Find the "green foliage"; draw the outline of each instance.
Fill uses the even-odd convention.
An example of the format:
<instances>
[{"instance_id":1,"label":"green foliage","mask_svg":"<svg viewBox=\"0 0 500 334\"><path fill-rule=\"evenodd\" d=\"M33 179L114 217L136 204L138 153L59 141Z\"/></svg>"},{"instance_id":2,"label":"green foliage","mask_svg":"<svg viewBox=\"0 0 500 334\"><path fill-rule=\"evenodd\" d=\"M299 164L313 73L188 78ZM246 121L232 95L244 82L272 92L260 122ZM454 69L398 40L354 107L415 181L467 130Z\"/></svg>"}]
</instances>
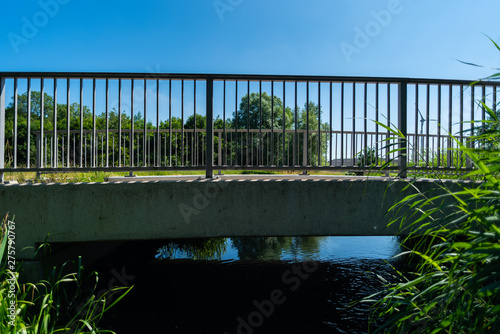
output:
<instances>
[{"instance_id":1,"label":"green foliage","mask_svg":"<svg viewBox=\"0 0 500 334\"><path fill-rule=\"evenodd\" d=\"M18 271L11 271L12 259L7 256L13 251L8 247L7 236L13 225L9 224L6 216L1 227L0 256L0 333L22 333L33 334L66 333L112 333L111 331L100 329L98 323L105 313L118 302L130 291L131 287L115 287L96 298L94 290L88 291L83 288L82 282L83 268L79 259L76 272L65 274L70 268L71 262L67 262L58 268L54 267L47 280L41 280L36 283L20 283ZM9 307L14 310L14 314L10 312Z\"/></svg>"},{"instance_id":2,"label":"green foliage","mask_svg":"<svg viewBox=\"0 0 500 334\"><path fill-rule=\"evenodd\" d=\"M498 146L500 135L498 118L487 106L483 105L491 117L480 127L488 131L478 131L472 140L483 144L475 148L470 145L463 145L457 141L459 152L467 156L474 164L475 170L466 177L482 177L484 181L473 187L464 187L460 190L450 190L444 183L440 186L444 193L440 195L421 192L408 196L391 208L391 212L400 216L391 223L408 225L400 232L405 236L403 244L413 244L411 248L402 254L408 256L414 267L414 271L404 274L400 273L397 283L388 284L385 291L366 299L374 302L372 318L387 317L383 326L376 328L373 332L397 333L500 333L500 213L500 152Z\"/></svg>"},{"instance_id":3,"label":"green foliage","mask_svg":"<svg viewBox=\"0 0 500 334\"><path fill-rule=\"evenodd\" d=\"M500 138L498 138L498 133L500 133L500 110L493 110L489 107L483 102L481 102L482 108L486 111L487 115L487 119L481 123L481 125L475 128L476 136L479 140L479 142L483 148L490 150L500 150Z\"/></svg>"},{"instance_id":4,"label":"green foliage","mask_svg":"<svg viewBox=\"0 0 500 334\"><path fill-rule=\"evenodd\" d=\"M273 160L275 164L287 165L289 160L294 154L293 150L295 146L297 157L302 157L304 145L307 145L307 165L317 165L326 163L328 139L326 134L317 135L318 128L322 131L327 131L331 129L328 123L319 123L323 112L314 102L310 101L304 105L304 109L298 108L294 111L288 107L284 107L281 99L275 96L272 98L264 91L261 95L254 93L242 97L238 111L233 115L235 119L231 124L233 128L244 129L274 129L276 133L281 135L279 130L301 130L297 138L293 139L294 134L287 134L289 143L288 147L282 147L280 137L272 138L274 155ZM244 146L242 150L244 157L247 150L256 154L250 153L250 161L242 160L249 165L255 165L262 164L258 157L266 157L271 155L271 147L263 145L263 142L270 143L269 133L261 139L258 134L247 138L248 134L242 132L240 136ZM303 132L309 130L309 136L304 137ZM233 153L233 160L241 161L236 158L236 153ZM301 158L296 164L305 163ZM290 144L295 140L295 145Z\"/></svg>"},{"instance_id":5,"label":"green foliage","mask_svg":"<svg viewBox=\"0 0 500 334\"><path fill-rule=\"evenodd\" d=\"M248 95L243 96L240 103L240 107L237 113L237 129L260 129L282 129L283 125L288 129L292 128L293 120L293 115L292 110L288 107L285 108L285 114L283 118L283 103L280 98L274 96L271 102L271 97L265 91L261 95L252 92L249 99Z\"/></svg>"},{"instance_id":6,"label":"green foliage","mask_svg":"<svg viewBox=\"0 0 500 334\"><path fill-rule=\"evenodd\" d=\"M364 150L358 154L357 159L356 165L360 167L370 166L374 166L378 165L379 159L377 151L375 149L370 147L365 150Z\"/></svg>"}]
</instances>

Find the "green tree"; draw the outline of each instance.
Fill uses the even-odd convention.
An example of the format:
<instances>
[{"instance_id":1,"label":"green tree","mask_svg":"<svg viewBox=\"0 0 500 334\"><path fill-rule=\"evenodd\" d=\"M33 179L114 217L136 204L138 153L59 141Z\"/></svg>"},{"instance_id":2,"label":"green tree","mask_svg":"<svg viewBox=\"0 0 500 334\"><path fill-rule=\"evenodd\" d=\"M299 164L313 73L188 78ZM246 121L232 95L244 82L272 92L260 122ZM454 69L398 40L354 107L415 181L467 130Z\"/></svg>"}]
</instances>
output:
<instances>
[{"instance_id":1,"label":"green tree","mask_svg":"<svg viewBox=\"0 0 500 334\"><path fill-rule=\"evenodd\" d=\"M275 96L272 99L265 91L261 95L252 92L249 99L248 94L242 97L237 115L238 121L238 129L261 129L283 129L283 123L286 129L291 129L293 124L293 115L292 110L288 107L285 108L285 115L283 118L283 103L281 99Z\"/></svg>"},{"instance_id":2,"label":"green tree","mask_svg":"<svg viewBox=\"0 0 500 334\"><path fill-rule=\"evenodd\" d=\"M304 105L303 109L297 111L297 128L304 131L309 130L309 135L307 137L307 145L308 149L307 160L307 165L324 165L327 159L328 134L322 134L321 131L329 131L330 127L328 123L320 123L321 117L323 111L314 102L310 101ZM298 137L299 148L303 147L304 135ZM318 127L321 130L318 136ZM301 148L299 152L303 152Z\"/></svg>"}]
</instances>

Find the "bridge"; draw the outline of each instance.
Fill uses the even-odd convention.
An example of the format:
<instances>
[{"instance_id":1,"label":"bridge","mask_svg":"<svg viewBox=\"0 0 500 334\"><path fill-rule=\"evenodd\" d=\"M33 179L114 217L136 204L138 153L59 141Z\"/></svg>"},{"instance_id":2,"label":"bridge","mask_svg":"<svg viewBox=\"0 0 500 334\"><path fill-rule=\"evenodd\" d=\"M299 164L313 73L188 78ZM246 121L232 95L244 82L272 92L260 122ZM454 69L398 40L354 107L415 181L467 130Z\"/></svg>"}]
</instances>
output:
<instances>
[{"instance_id":1,"label":"bridge","mask_svg":"<svg viewBox=\"0 0 500 334\"><path fill-rule=\"evenodd\" d=\"M140 179L136 177L99 183L49 184L5 184L0 187L0 211L16 216L18 247L39 244L50 233L49 241L60 242L226 236L291 235L393 235L397 227L387 228L386 209L408 193L403 182L410 174L430 172L465 172L473 168L471 162L455 151L459 145L479 145L468 138L487 117L480 101L495 109L499 82L480 82L471 87L471 81L434 79L193 74L28 73L0 72L0 151L0 177L3 182L5 173L33 172L37 173L111 171L133 175L137 172L196 171L203 173L201 178ZM290 172L299 171L352 172L357 174L378 169L393 178L322 176L260 176L249 179L215 175L213 171L242 170ZM437 188L433 182L419 181L422 189Z\"/></svg>"}]
</instances>

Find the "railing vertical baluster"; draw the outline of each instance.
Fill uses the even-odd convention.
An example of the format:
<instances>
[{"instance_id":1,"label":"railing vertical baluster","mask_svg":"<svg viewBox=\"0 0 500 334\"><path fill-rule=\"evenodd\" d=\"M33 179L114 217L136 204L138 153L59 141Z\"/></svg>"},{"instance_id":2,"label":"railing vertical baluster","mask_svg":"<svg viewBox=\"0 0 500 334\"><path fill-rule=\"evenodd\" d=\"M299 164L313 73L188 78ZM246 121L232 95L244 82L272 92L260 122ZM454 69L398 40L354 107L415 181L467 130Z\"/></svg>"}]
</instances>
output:
<instances>
[{"instance_id":1,"label":"railing vertical baluster","mask_svg":"<svg viewBox=\"0 0 500 334\"><path fill-rule=\"evenodd\" d=\"M222 164L222 147L221 143L222 133L221 131L217 131L218 136L219 140L218 147L218 166L221 166Z\"/></svg>"},{"instance_id":2,"label":"railing vertical baluster","mask_svg":"<svg viewBox=\"0 0 500 334\"><path fill-rule=\"evenodd\" d=\"M471 86L470 87L471 91L470 104L470 131L469 138L473 136L474 136L474 90L475 90L473 85ZM465 158L465 165L468 169L472 167L472 161L466 157ZM474 148L474 141L469 139L466 143L467 147Z\"/></svg>"},{"instance_id":3,"label":"railing vertical baluster","mask_svg":"<svg viewBox=\"0 0 500 334\"><path fill-rule=\"evenodd\" d=\"M406 178L407 176L406 163L407 165L407 100L407 81L404 80L399 83L398 88L398 127L404 138L399 139L399 154L398 172L400 178Z\"/></svg>"},{"instance_id":4,"label":"railing vertical baluster","mask_svg":"<svg viewBox=\"0 0 500 334\"><path fill-rule=\"evenodd\" d=\"M239 117L238 112L238 80L236 80L235 83L235 140L236 144L235 161L235 165L242 165L242 163L239 163L241 158L240 155L239 145L238 130L239 126L238 121Z\"/></svg>"},{"instance_id":5,"label":"railing vertical baluster","mask_svg":"<svg viewBox=\"0 0 500 334\"><path fill-rule=\"evenodd\" d=\"M448 143L447 147L448 151L447 158L447 167L451 167L452 163L452 141L451 136L453 131L452 130L452 112L453 102L452 97L453 85L449 84L449 98L448 119L448 131L449 135L448 136Z\"/></svg>"},{"instance_id":6,"label":"railing vertical baluster","mask_svg":"<svg viewBox=\"0 0 500 334\"><path fill-rule=\"evenodd\" d=\"M252 165L254 165L253 160L254 162L254 152L253 141L253 137L254 135L252 131L250 134L250 148L251 146L250 155L250 161ZM248 138L247 141L248 143Z\"/></svg>"},{"instance_id":7,"label":"railing vertical baluster","mask_svg":"<svg viewBox=\"0 0 500 334\"><path fill-rule=\"evenodd\" d=\"M30 148L31 142L31 78L28 78L27 89L27 141L27 148L26 157L27 155L26 166L28 168L30 168L30 154L31 146Z\"/></svg>"},{"instance_id":8,"label":"railing vertical baluster","mask_svg":"<svg viewBox=\"0 0 500 334\"><path fill-rule=\"evenodd\" d=\"M288 157L289 155L289 149L285 152L286 146L286 115L285 110L286 112L286 97L285 93L286 89L286 83L287 82L283 81L283 109L282 111L283 115L282 128L283 126L282 133L282 159L281 166L287 165L285 163L285 153L288 153Z\"/></svg>"},{"instance_id":9,"label":"railing vertical baluster","mask_svg":"<svg viewBox=\"0 0 500 334\"><path fill-rule=\"evenodd\" d=\"M440 149L441 143L441 102L442 86L440 83L438 86L438 94L437 111L438 115L437 122L438 122L437 127L437 146L438 144L437 151L437 167L441 167L441 147Z\"/></svg>"},{"instance_id":10,"label":"railing vertical baluster","mask_svg":"<svg viewBox=\"0 0 500 334\"><path fill-rule=\"evenodd\" d=\"M85 139L83 133L83 122L84 118L83 103L83 78L81 78L80 81L80 159L79 168L83 167L83 147L83 142Z\"/></svg>"},{"instance_id":11,"label":"railing vertical baluster","mask_svg":"<svg viewBox=\"0 0 500 334\"><path fill-rule=\"evenodd\" d=\"M86 169L87 165L87 134L82 135L84 136L84 166Z\"/></svg>"},{"instance_id":12,"label":"railing vertical baluster","mask_svg":"<svg viewBox=\"0 0 500 334\"><path fill-rule=\"evenodd\" d=\"M319 80L318 85L318 104L317 108L318 114L318 147L318 166L321 166L322 162L321 161L321 154L322 156L321 147L321 83Z\"/></svg>"},{"instance_id":13,"label":"railing vertical baluster","mask_svg":"<svg viewBox=\"0 0 500 334\"><path fill-rule=\"evenodd\" d=\"M17 76L14 80L14 125L13 132L14 130L13 137L13 167L17 169L17 157L18 135L18 84L18 80ZM4 93L0 90L0 94L5 98ZM5 124L3 120L0 124ZM0 132L2 132L2 130L0 127ZM1 140L0 140L1 143L3 141Z\"/></svg>"},{"instance_id":14,"label":"railing vertical baluster","mask_svg":"<svg viewBox=\"0 0 500 334\"><path fill-rule=\"evenodd\" d=\"M419 117L420 113L419 106L419 87L418 82L415 86L415 122L414 124L415 128L414 153L416 165L418 168L421 158L421 154L420 149L422 149L420 146L419 142L420 138L419 134ZM420 116L422 121L423 116Z\"/></svg>"},{"instance_id":15,"label":"railing vertical baluster","mask_svg":"<svg viewBox=\"0 0 500 334\"><path fill-rule=\"evenodd\" d=\"M211 77L207 77L206 82L206 122L207 132L206 155L206 178L213 178L213 143L214 145L213 136L213 80Z\"/></svg>"},{"instance_id":16,"label":"railing vertical baluster","mask_svg":"<svg viewBox=\"0 0 500 334\"><path fill-rule=\"evenodd\" d=\"M233 135L234 131L230 131L229 133L230 143L230 149L229 164L232 165L233 165L233 161L235 162L235 160L233 160L233 155L232 152L235 152L233 139ZM236 154L238 153L235 153L235 157L236 159Z\"/></svg>"},{"instance_id":17,"label":"railing vertical baluster","mask_svg":"<svg viewBox=\"0 0 500 334\"><path fill-rule=\"evenodd\" d=\"M106 78L106 83L105 110L105 114L106 140L106 149L105 153L106 157L106 167L109 167L109 80L110 79Z\"/></svg>"},{"instance_id":18,"label":"railing vertical baluster","mask_svg":"<svg viewBox=\"0 0 500 334\"><path fill-rule=\"evenodd\" d=\"M104 166L104 157L105 153L104 144L104 136L101 132L101 166ZM106 167L108 167L107 165Z\"/></svg>"},{"instance_id":19,"label":"railing vertical baluster","mask_svg":"<svg viewBox=\"0 0 500 334\"><path fill-rule=\"evenodd\" d=\"M340 153L341 157L340 158L342 167L344 164L344 81L342 81L341 84L341 120L340 118L341 126L341 132L340 136L341 141L340 148L341 152Z\"/></svg>"},{"instance_id":20,"label":"railing vertical baluster","mask_svg":"<svg viewBox=\"0 0 500 334\"><path fill-rule=\"evenodd\" d=\"M61 137L61 166L64 167L65 167L65 147L64 134L62 134Z\"/></svg>"},{"instance_id":21,"label":"railing vertical baluster","mask_svg":"<svg viewBox=\"0 0 500 334\"><path fill-rule=\"evenodd\" d=\"M274 81L271 81L271 135L270 133L271 139L270 138L271 144L271 151L270 153L271 155L269 164L272 166L274 165ZM283 121L284 123L284 118Z\"/></svg>"},{"instance_id":22,"label":"railing vertical baluster","mask_svg":"<svg viewBox=\"0 0 500 334\"><path fill-rule=\"evenodd\" d=\"M44 118L45 110L44 106L45 102L44 95L45 89L44 84L45 79L41 77L40 82L40 125L41 137L44 138ZM44 160L43 168L44 167L46 166L46 156ZM41 148L41 152L43 152L43 145ZM38 152L37 150L37 154L39 154ZM53 167L52 165L51 163L51 167Z\"/></svg>"},{"instance_id":23,"label":"railing vertical baluster","mask_svg":"<svg viewBox=\"0 0 500 334\"><path fill-rule=\"evenodd\" d=\"M337 156L338 148L338 135L339 134L335 133L335 151L334 149L335 155L335 162L334 166L336 166L336 162L338 158Z\"/></svg>"},{"instance_id":24,"label":"railing vertical baluster","mask_svg":"<svg viewBox=\"0 0 500 334\"><path fill-rule=\"evenodd\" d=\"M333 128L333 122L332 117L333 119L332 111L333 113L332 101L333 103L332 96L332 91L333 85L331 81L330 80L329 87L329 97L330 125L329 144L329 161L327 164L328 166L332 166L333 156L332 157L333 143L332 139L333 132L332 134Z\"/></svg>"},{"instance_id":25,"label":"railing vertical baluster","mask_svg":"<svg viewBox=\"0 0 500 334\"><path fill-rule=\"evenodd\" d=\"M250 149L254 150L252 149L250 145L250 80L248 80L247 83L247 111L246 138L246 165L253 165L252 161L250 161Z\"/></svg>"},{"instance_id":26,"label":"railing vertical baluster","mask_svg":"<svg viewBox=\"0 0 500 334\"><path fill-rule=\"evenodd\" d=\"M114 167L116 166L115 161L115 137L116 133L114 132L113 131L112 140L112 166Z\"/></svg>"},{"instance_id":27,"label":"railing vertical baluster","mask_svg":"<svg viewBox=\"0 0 500 334\"><path fill-rule=\"evenodd\" d=\"M4 77L0 77L0 183L4 183L4 174L3 170L5 167L5 104L6 80Z\"/></svg>"},{"instance_id":28,"label":"railing vertical baluster","mask_svg":"<svg viewBox=\"0 0 500 334\"><path fill-rule=\"evenodd\" d=\"M464 90L464 86L462 84L460 87L460 103L459 107L460 109L459 134L460 142L463 146L464 142L464 138L463 134L464 128L463 130L464 118L464 93L463 95ZM462 167L463 161L462 151L460 151L460 154L457 163L459 165L454 167Z\"/></svg>"},{"instance_id":29,"label":"railing vertical baluster","mask_svg":"<svg viewBox=\"0 0 500 334\"><path fill-rule=\"evenodd\" d=\"M259 84L259 143L257 155L257 166L264 165L263 161L263 157L261 156L263 153L262 140L263 142L262 135L262 82L260 79Z\"/></svg>"},{"instance_id":30,"label":"railing vertical baluster","mask_svg":"<svg viewBox=\"0 0 500 334\"><path fill-rule=\"evenodd\" d=\"M42 142L41 135L42 134L38 133L36 135L36 153L37 151L36 158L36 166L37 168L41 168L42 165L43 153L41 149L41 144ZM40 175L38 171L37 172L36 176L38 179Z\"/></svg>"},{"instance_id":31,"label":"railing vertical baluster","mask_svg":"<svg viewBox=\"0 0 500 334\"><path fill-rule=\"evenodd\" d=\"M375 119L376 123L375 126L375 140L376 154L378 158L379 150L379 124L378 126L379 118L379 83L377 82L375 86ZM379 165L379 161L377 161L377 165Z\"/></svg>"},{"instance_id":32,"label":"railing vertical baluster","mask_svg":"<svg viewBox=\"0 0 500 334\"><path fill-rule=\"evenodd\" d=\"M430 84L427 84L426 91L426 143L425 150L426 162L427 166L430 162L429 155L429 142L430 136L429 138L430 122Z\"/></svg>"},{"instance_id":33,"label":"railing vertical baluster","mask_svg":"<svg viewBox=\"0 0 500 334\"><path fill-rule=\"evenodd\" d=\"M224 140L223 144L224 146L223 161L223 165L227 165L227 142L226 121L226 80L223 80L223 136ZM219 146L221 142L221 138L219 138Z\"/></svg>"},{"instance_id":34,"label":"railing vertical baluster","mask_svg":"<svg viewBox=\"0 0 500 334\"><path fill-rule=\"evenodd\" d=\"M309 92L310 84L308 80L306 83L306 133L305 140L303 144L305 148L303 152L305 153L304 161L303 165L308 167L309 163L309 154L308 154L310 149L309 144L309 108Z\"/></svg>"},{"instance_id":35,"label":"railing vertical baluster","mask_svg":"<svg viewBox=\"0 0 500 334\"><path fill-rule=\"evenodd\" d=\"M481 94L481 98L482 104L485 104L486 102L486 98L485 87L484 85L480 86L482 87ZM486 112L484 107L483 105L481 109L482 111L482 121L486 120ZM483 128L485 123L483 122Z\"/></svg>"},{"instance_id":36,"label":"railing vertical baluster","mask_svg":"<svg viewBox=\"0 0 500 334\"><path fill-rule=\"evenodd\" d=\"M122 79L119 79L118 82L118 167L122 166L122 137L121 108L121 93ZM124 162L123 162L124 165L126 163Z\"/></svg>"},{"instance_id":37,"label":"railing vertical baluster","mask_svg":"<svg viewBox=\"0 0 500 334\"><path fill-rule=\"evenodd\" d=\"M57 168L58 166L58 152L59 154L58 146L58 142L57 121L58 121L57 114L57 106L58 108L57 99L57 79L55 76L54 81L54 108L53 123L54 151L53 162L53 166Z\"/></svg>"},{"instance_id":38,"label":"railing vertical baluster","mask_svg":"<svg viewBox=\"0 0 500 334\"><path fill-rule=\"evenodd\" d=\"M167 165L172 166L172 81L170 78L169 83L169 164Z\"/></svg>"},{"instance_id":39,"label":"railing vertical baluster","mask_svg":"<svg viewBox=\"0 0 500 334\"><path fill-rule=\"evenodd\" d=\"M391 88L391 84L387 82L387 127L391 128L391 92L390 94ZM391 161L390 152L393 142L389 141L389 139L391 135L389 129L386 134L387 143L386 148L386 159L389 163L390 159Z\"/></svg>"},{"instance_id":40,"label":"railing vertical baluster","mask_svg":"<svg viewBox=\"0 0 500 334\"><path fill-rule=\"evenodd\" d=\"M158 78L156 81L156 109L157 115L156 140L156 166L159 167L161 166L161 144L160 125L160 114L159 110L160 106L159 100L160 102L159 94L160 96L160 82Z\"/></svg>"},{"instance_id":41,"label":"railing vertical baluster","mask_svg":"<svg viewBox=\"0 0 500 334\"><path fill-rule=\"evenodd\" d=\"M293 165L296 166L298 165L298 156L297 158L299 148L298 129L298 111L297 90L297 81L295 81L295 102L294 117L295 125L294 130L295 128L294 137L293 160Z\"/></svg>"},{"instance_id":42,"label":"railing vertical baluster","mask_svg":"<svg viewBox=\"0 0 500 334\"><path fill-rule=\"evenodd\" d=\"M66 166L68 168L70 168L70 157L71 143L70 122L71 118L70 109L70 80L71 79L67 78L67 88L66 86L67 94L66 108L67 108L66 114L67 120L66 119L67 135L67 139ZM75 159L75 157L73 154L73 159Z\"/></svg>"},{"instance_id":43,"label":"railing vertical baluster","mask_svg":"<svg viewBox=\"0 0 500 334\"><path fill-rule=\"evenodd\" d=\"M367 156L368 158L368 143L367 124L367 118L368 120L367 111L367 103L368 105L367 96L367 82L365 82L364 85L364 147L365 165L366 165L372 161L368 161Z\"/></svg>"},{"instance_id":44,"label":"railing vertical baluster","mask_svg":"<svg viewBox=\"0 0 500 334\"><path fill-rule=\"evenodd\" d=\"M184 166L185 162L184 158L185 158L185 138L184 117L184 80L181 80L181 166Z\"/></svg>"},{"instance_id":45,"label":"railing vertical baluster","mask_svg":"<svg viewBox=\"0 0 500 334\"><path fill-rule=\"evenodd\" d=\"M144 108L143 112L144 116L144 124L143 145L143 156L142 154L143 162L143 166L145 167L148 165L146 159L146 155L148 139L147 126L147 79L144 79L144 98L143 96L144 104Z\"/></svg>"},{"instance_id":46,"label":"railing vertical baluster","mask_svg":"<svg viewBox=\"0 0 500 334\"><path fill-rule=\"evenodd\" d=\"M497 108L497 86L493 86L492 89L493 87L493 111L495 112L497 111L496 106Z\"/></svg>"},{"instance_id":47,"label":"railing vertical baluster","mask_svg":"<svg viewBox=\"0 0 500 334\"><path fill-rule=\"evenodd\" d=\"M303 144L302 149L303 147L302 155L303 159L302 166L304 166L304 167L308 165L308 160L307 162L308 156L308 145L306 144L308 140L307 139L307 131L303 131Z\"/></svg>"},{"instance_id":48,"label":"railing vertical baluster","mask_svg":"<svg viewBox=\"0 0 500 334\"><path fill-rule=\"evenodd\" d=\"M192 142L194 142L194 144L191 150L194 154L194 156L192 160L191 165L198 165L198 144L197 127L196 106L196 80L194 80L193 85L193 102L194 122L194 129L193 133ZM219 140L219 144L220 146L220 142Z\"/></svg>"},{"instance_id":49,"label":"railing vertical baluster","mask_svg":"<svg viewBox=\"0 0 500 334\"><path fill-rule=\"evenodd\" d=\"M129 153L130 156L129 161L130 167L134 167L134 151L135 147L134 126L134 80L132 77L131 82L131 125L129 137ZM130 172L131 177L133 174L133 172Z\"/></svg>"},{"instance_id":50,"label":"railing vertical baluster","mask_svg":"<svg viewBox=\"0 0 500 334\"><path fill-rule=\"evenodd\" d=\"M471 126L471 130L470 136L474 136L475 132L474 123L475 125L475 117L474 113L475 101L475 87L473 86L471 86L471 101L470 108ZM471 140L470 143L470 147L472 148L476 147L475 146L474 140ZM471 165L472 167L472 162Z\"/></svg>"},{"instance_id":51,"label":"railing vertical baluster","mask_svg":"<svg viewBox=\"0 0 500 334\"><path fill-rule=\"evenodd\" d=\"M194 141L195 133L188 130L187 135L187 139L186 141L188 145L188 152L190 152L191 157L190 162L191 160L191 166L194 166L195 164L195 152L194 148L195 144ZM191 140L189 140L189 135L191 132Z\"/></svg>"},{"instance_id":52,"label":"railing vertical baluster","mask_svg":"<svg viewBox=\"0 0 500 334\"><path fill-rule=\"evenodd\" d=\"M351 153L352 165L355 165L356 161L355 162L356 154L356 82L353 82L352 91L352 128L351 149Z\"/></svg>"},{"instance_id":53,"label":"railing vertical baluster","mask_svg":"<svg viewBox=\"0 0 500 334\"><path fill-rule=\"evenodd\" d=\"M73 135L73 160L74 158L73 163L73 167L76 166L76 131Z\"/></svg>"},{"instance_id":54,"label":"railing vertical baluster","mask_svg":"<svg viewBox=\"0 0 500 334\"><path fill-rule=\"evenodd\" d=\"M97 163L98 149L98 141L96 129L96 80L94 77L93 82L93 86L92 113L92 124L91 157L91 165L94 169L97 166L98 162Z\"/></svg>"}]
</instances>

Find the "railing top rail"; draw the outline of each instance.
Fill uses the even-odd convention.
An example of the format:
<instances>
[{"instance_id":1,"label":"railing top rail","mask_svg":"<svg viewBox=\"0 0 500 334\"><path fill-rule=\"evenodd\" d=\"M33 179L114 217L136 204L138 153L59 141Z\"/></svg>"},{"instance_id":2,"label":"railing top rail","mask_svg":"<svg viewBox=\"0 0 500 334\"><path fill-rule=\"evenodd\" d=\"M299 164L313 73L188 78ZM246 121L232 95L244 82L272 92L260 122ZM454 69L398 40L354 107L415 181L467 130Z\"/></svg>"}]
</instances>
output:
<instances>
[{"instance_id":1,"label":"railing top rail","mask_svg":"<svg viewBox=\"0 0 500 334\"><path fill-rule=\"evenodd\" d=\"M247 74L212 74L190 73L120 73L98 72L0 72L0 77L9 78L47 78L51 79L55 78L62 79L120 79L129 80L133 79L160 80L176 79L193 80L204 80L208 79L221 80L264 81L309 82L331 82L360 83L398 83L405 82L410 84L461 85L468 85L472 84L488 86L500 86L500 81L488 81L445 79L419 78L389 77L338 76L298 75L269 75Z\"/></svg>"}]
</instances>

